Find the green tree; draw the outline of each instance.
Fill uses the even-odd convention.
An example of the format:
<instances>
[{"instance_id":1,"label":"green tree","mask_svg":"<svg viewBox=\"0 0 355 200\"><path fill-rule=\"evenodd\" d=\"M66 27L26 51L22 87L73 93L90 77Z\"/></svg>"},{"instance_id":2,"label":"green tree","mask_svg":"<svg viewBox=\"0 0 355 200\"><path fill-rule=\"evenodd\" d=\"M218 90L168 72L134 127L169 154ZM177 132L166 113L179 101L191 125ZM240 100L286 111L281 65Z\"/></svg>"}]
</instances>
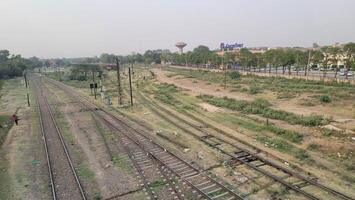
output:
<instances>
[{"instance_id":1,"label":"green tree","mask_svg":"<svg viewBox=\"0 0 355 200\"><path fill-rule=\"evenodd\" d=\"M249 72L251 67L252 61L252 60L254 56L247 48L242 48L239 52L236 57L237 57L239 61L243 68L244 71L246 67L249 68Z\"/></svg>"},{"instance_id":2,"label":"green tree","mask_svg":"<svg viewBox=\"0 0 355 200\"><path fill-rule=\"evenodd\" d=\"M266 64L265 55L261 53L254 53L254 56L256 60L256 68L258 68L258 71L261 72L261 68L265 66L264 71L266 71Z\"/></svg>"},{"instance_id":3,"label":"green tree","mask_svg":"<svg viewBox=\"0 0 355 200\"><path fill-rule=\"evenodd\" d=\"M231 52L226 52L223 56L224 60L224 64L228 66L233 65L235 62L236 54Z\"/></svg>"},{"instance_id":4,"label":"green tree","mask_svg":"<svg viewBox=\"0 0 355 200\"><path fill-rule=\"evenodd\" d=\"M0 64L6 62L9 58L10 54L8 50L0 50Z\"/></svg>"},{"instance_id":5,"label":"green tree","mask_svg":"<svg viewBox=\"0 0 355 200\"><path fill-rule=\"evenodd\" d=\"M292 49L288 49L284 51L283 52L281 55L281 59L283 70L283 74L285 74L286 67L287 69L288 67L288 72L290 76L291 74L291 66L296 63L295 55L295 51Z\"/></svg>"},{"instance_id":6,"label":"green tree","mask_svg":"<svg viewBox=\"0 0 355 200\"><path fill-rule=\"evenodd\" d=\"M337 77L337 74L339 70L338 62L340 54L342 53L340 48L338 47L329 47L328 49L329 57L330 57L329 59L331 64L336 66L335 73L334 79L335 78Z\"/></svg>"},{"instance_id":7,"label":"green tree","mask_svg":"<svg viewBox=\"0 0 355 200\"><path fill-rule=\"evenodd\" d=\"M349 71L351 67L352 69L353 67L353 71L355 67L355 43L351 43L353 42L349 43L348 43L344 45L343 50L346 55L346 67L347 71ZM346 78L348 78L348 76L346 73Z\"/></svg>"},{"instance_id":8,"label":"green tree","mask_svg":"<svg viewBox=\"0 0 355 200\"><path fill-rule=\"evenodd\" d=\"M115 63L116 56L114 54L102 53L100 56L100 61L103 63Z\"/></svg>"},{"instance_id":9,"label":"green tree","mask_svg":"<svg viewBox=\"0 0 355 200\"><path fill-rule=\"evenodd\" d=\"M269 66L269 73L271 73L272 66L273 68L274 66L277 74L278 68L282 63L281 59L283 52L283 50L281 49L269 49L271 50L267 50L264 55L265 59L265 61Z\"/></svg>"},{"instance_id":10,"label":"green tree","mask_svg":"<svg viewBox=\"0 0 355 200\"><path fill-rule=\"evenodd\" d=\"M306 75L307 71L306 73L307 69L308 59L309 52L308 51L304 51L296 50L295 53L295 62L296 72L298 76L299 74L299 70L303 68L305 72Z\"/></svg>"},{"instance_id":11,"label":"green tree","mask_svg":"<svg viewBox=\"0 0 355 200\"><path fill-rule=\"evenodd\" d=\"M327 73L328 67L330 60L330 48L329 46L325 46L321 48L321 52L323 53L324 57L322 62L323 72L323 79L325 78Z\"/></svg>"}]
</instances>

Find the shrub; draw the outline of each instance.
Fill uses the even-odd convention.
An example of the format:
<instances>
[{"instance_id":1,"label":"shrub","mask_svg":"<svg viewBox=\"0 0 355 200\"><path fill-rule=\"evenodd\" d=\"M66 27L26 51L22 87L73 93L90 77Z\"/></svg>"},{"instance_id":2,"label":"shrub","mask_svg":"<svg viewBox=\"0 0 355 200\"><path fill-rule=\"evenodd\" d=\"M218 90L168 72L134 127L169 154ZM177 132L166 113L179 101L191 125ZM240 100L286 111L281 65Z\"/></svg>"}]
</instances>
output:
<instances>
[{"instance_id":1,"label":"shrub","mask_svg":"<svg viewBox=\"0 0 355 200\"><path fill-rule=\"evenodd\" d=\"M270 125L266 127L271 131L284 138L290 141L295 143L299 143L302 142L303 138L303 135L297 132L289 130L287 130L277 127L273 125Z\"/></svg>"},{"instance_id":2,"label":"shrub","mask_svg":"<svg viewBox=\"0 0 355 200\"><path fill-rule=\"evenodd\" d=\"M249 89L249 93L252 94L256 94L261 92L263 90L260 88L255 86L251 86Z\"/></svg>"},{"instance_id":3,"label":"shrub","mask_svg":"<svg viewBox=\"0 0 355 200\"><path fill-rule=\"evenodd\" d=\"M252 105L257 107L260 108L266 108L272 105L271 104L271 103L265 99L259 98L255 100L252 102Z\"/></svg>"},{"instance_id":4,"label":"shrub","mask_svg":"<svg viewBox=\"0 0 355 200\"><path fill-rule=\"evenodd\" d=\"M172 84L168 84L164 83L157 86L157 90L155 92L155 98L167 104L175 105L176 101L173 97L172 94L178 92L178 88L174 85Z\"/></svg>"},{"instance_id":5,"label":"shrub","mask_svg":"<svg viewBox=\"0 0 355 200\"><path fill-rule=\"evenodd\" d=\"M329 96L327 95L323 95L321 96L320 97L320 101L324 103L328 103L332 101L331 100Z\"/></svg>"},{"instance_id":6,"label":"shrub","mask_svg":"<svg viewBox=\"0 0 355 200\"><path fill-rule=\"evenodd\" d=\"M312 151L317 150L321 147L317 144L313 143L312 143L308 145L307 149L310 150L314 150Z\"/></svg>"},{"instance_id":7,"label":"shrub","mask_svg":"<svg viewBox=\"0 0 355 200\"><path fill-rule=\"evenodd\" d=\"M267 100L261 99L257 99L254 101L250 102L242 100L237 100L230 98L226 97L220 98L208 95L201 95L197 97L204 101L216 106L230 109L242 112L248 114L258 114L266 118L276 119L281 120L288 122L292 124L301 124L307 126L315 126L327 124L329 123L329 120L322 117L323 116L315 115L305 116L297 115L293 113L281 110L276 110L269 107L271 104Z\"/></svg>"},{"instance_id":8,"label":"shrub","mask_svg":"<svg viewBox=\"0 0 355 200\"><path fill-rule=\"evenodd\" d=\"M296 158L298 158L300 160L304 160L309 159L309 156L306 151L302 149L299 149L294 152Z\"/></svg>"},{"instance_id":9,"label":"shrub","mask_svg":"<svg viewBox=\"0 0 355 200\"><path fill-rule=\"evenodd\" d=\"M239 72L238 71L234 71L229 73L228 74L231 79L239 79L241 76Z\"/></svg>"}]
</instances>

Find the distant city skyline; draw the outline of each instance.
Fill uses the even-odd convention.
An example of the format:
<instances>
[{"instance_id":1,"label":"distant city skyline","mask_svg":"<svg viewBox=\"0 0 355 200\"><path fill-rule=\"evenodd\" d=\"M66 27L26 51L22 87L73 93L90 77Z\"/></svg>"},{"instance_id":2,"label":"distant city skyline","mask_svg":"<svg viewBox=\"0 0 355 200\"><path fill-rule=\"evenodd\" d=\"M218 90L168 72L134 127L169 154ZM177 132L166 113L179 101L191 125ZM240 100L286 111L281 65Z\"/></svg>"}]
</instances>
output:
<instances>
[{"instance_id":1,"label":"distant city skyline","mask_svg":"<svg viewBox=\"0 0 355 200\"><path fill-rule=\"evenodd\" d=\"M228 43L243 43L245 47L257 47L261 46L274 47L292 47L296 46L305 47L311 47L314 42L320 45L329 45L337 43L355 42L355 14L352 10L355 6L355 0L300 0L296 1L278 0L225 0L221 1L213 0L153 0L149 1L141 0L124 1L120 0L65 0L58 1L50 0L1 0L0 5L0 49L7 49L14 54L20 54L26 57L35 56L42 58L75 57L97 56L103 53L111 53L125 55L135 52L143 53L149 49L168 49L175 52L179 50L174 46L178 42L184 42L188 44L184 49L185 52L190 50L199 45L205 45L212 49L218 49L221 42Z\"/></svg>"}]
</instances>

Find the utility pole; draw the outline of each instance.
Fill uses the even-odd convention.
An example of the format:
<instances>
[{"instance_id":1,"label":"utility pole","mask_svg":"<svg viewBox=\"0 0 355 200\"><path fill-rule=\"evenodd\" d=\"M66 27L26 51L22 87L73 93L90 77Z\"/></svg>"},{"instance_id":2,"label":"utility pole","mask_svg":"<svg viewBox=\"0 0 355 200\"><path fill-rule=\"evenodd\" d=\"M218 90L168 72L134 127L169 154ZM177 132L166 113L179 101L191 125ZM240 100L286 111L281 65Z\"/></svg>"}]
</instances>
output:
<instances>
[{"instance_id":1,"label":"utility pole","mask_svg":"<svg viewBox=\"0 0 355 200\"><path fill-rule=\"evenodd\" d=\"M102 79L103 73L102 71L99 72L100 78L100 92L103 92L103 83Z\"/></svg>"},{"instance_id":2,"label":"utility pole","mask_svg":"<svg viewBox=\"0 0 355 200\"><path fill-rule=\"evenodd\" d=\"M118 89L118 101L119 105L122 105L122 99L121 86L120 71L120 66L118 57L114 58L116 59L116 65L117 73Z\"/></svg>"},{"instance_id":3,"label":"utility pole","mask_svg":"<svg viewBox=\"0 0 355 200\"><path fill-rule=\"evenodd\" d=\"M134 66L132 61L131 66L131 71L133 79L134 77L134 73L133 66Z\"/></svg>"},{"instance_id":4,"label":"utility pole","mask_svg":"<svg viewBox=\"0 0 355 200\"><path fill-rule=\"evenodd\" d=\"M59 81L61 81L61 77L60 68L58 65L57 70Z\"/></svg>"},{"instance_id":5,"label":"utility pole","mask_svg":"<svg viewBox=\"0 0 355 200\"><path fill-rule=\"evenodd\" d=\"M131 74L131 68L129 68L129 81L130 93L130 97L131 107L133 107L133 100L132 89Z\"/></svg>"},{"instance_id":6,"label":"utility pole","mask_svg":"<svg viewBox=\"0 0 355 200\"><path fill-rule=\"evenodd\" d=\"M227 78L227 72L226 74L227 69L224 65L224 55L222 55L222 70L224 70L224 89L226 89L226 85L227 81L226 76Z\"/></svg>"},{"instance_id":7,"label":"utility pole","mask_svg":"<svg viewBox=\"0 0 355 200\"><path fill-rule=\"evenodd\" d=\"M224 68L224 89L226 89L227 79L227 68Z\"/></svg>"},{"instance_id":8,"label":"utility pole","mask_svg":"<svg viewBox=\"0 0 355 200\"><path fill-rule=\"evenodd\" d=\"M26 88L27 98L28 107L30 107L30 103L28 89L27 74L26 70L24 73L25 84Z\"/></svg>"},{"instance_id":9,"label":"utility pole","mask_svg":"<svg viewBox=\"0 0 355 200\"><path fill-rule=\"evenodd\" d=\"M93 70L92 73L93 84L94 96L96 100L96 91L95 78L95 73Z\"/></svg>"}]
</instances>

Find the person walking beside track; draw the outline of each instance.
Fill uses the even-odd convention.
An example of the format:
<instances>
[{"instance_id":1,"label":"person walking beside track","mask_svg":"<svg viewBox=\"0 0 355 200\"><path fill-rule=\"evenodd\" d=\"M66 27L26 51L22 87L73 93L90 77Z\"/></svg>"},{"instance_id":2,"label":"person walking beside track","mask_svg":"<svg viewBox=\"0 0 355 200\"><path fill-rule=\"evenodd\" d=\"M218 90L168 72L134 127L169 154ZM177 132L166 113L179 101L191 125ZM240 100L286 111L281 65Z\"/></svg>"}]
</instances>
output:
<instances>
[{"instance_id":1,"label":"person walking beside track","mask_svg":"<svg viewBox=\"0 0 355 200\"><path fill-rule=\"evenodd\" d=\"M14 122L17 126L18 124L19 119L18 116L16 114L13 114L11 117L11 118Z\"/></svg>"}]
</instances>

